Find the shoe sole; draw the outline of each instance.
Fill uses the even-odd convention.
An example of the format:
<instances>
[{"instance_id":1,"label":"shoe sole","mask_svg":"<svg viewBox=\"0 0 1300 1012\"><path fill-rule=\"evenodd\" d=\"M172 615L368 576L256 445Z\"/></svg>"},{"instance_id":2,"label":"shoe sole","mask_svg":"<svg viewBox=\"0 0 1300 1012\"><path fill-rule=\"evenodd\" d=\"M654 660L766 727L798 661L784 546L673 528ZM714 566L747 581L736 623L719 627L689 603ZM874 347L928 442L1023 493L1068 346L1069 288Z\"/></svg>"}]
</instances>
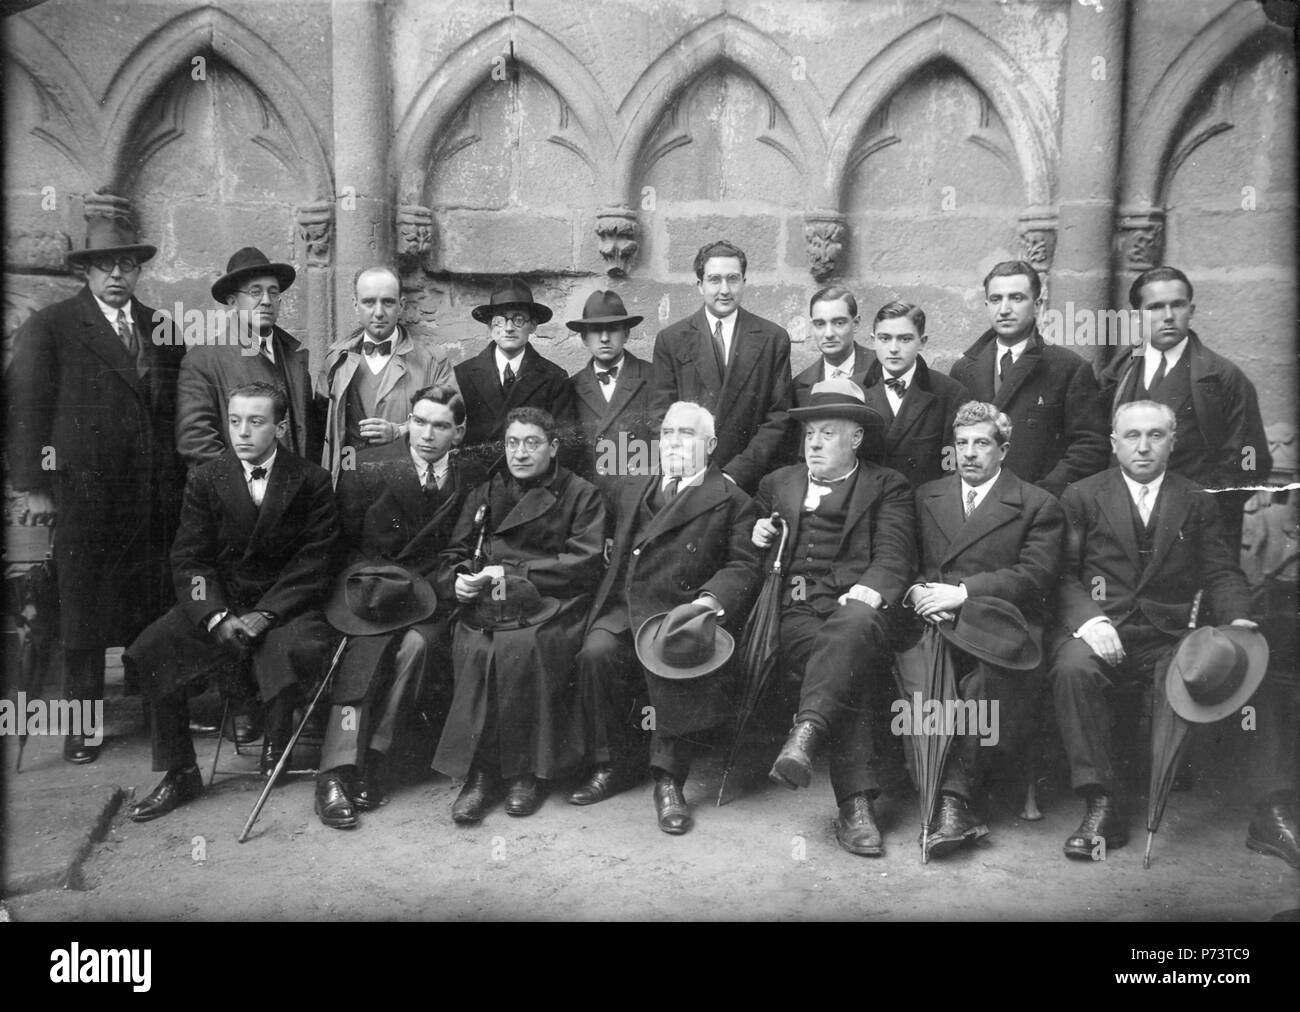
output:
<instances>
[{"instance_id":1,"label":"shoe sole","mask_svg":"<svg viewBox=\"0 0 1300 1012\"><path fill-rule=\"evenodd\" d=\"M505 810L507 815L514 817L525 817L530 816L540 809L541 805L539 803L538 806L526 808L513 808L506 806Z\"/></svg>"},{"instance_id":2,"label":"shoe sole","mask_svg":"<svg viewBox=\"0 0 1300 1012\"><path fill-rule=\"evenodd\" d=\"M776 783L781 784L792 790L809 786L812 776L811 769L800 764L791 759L779 759L774 764L769 773L769 779Z\"/></svg>"},{"instance_id":3,"label":"shoe sole","mask_svg":"<svg viewBox=\"0 0 1300 1012\"><path fill-rule=\"evenodd\" d=\"M968 844L988 836L987 826L980 825L973 828L958 839L947 839L936 841L933 837L929 839L929 856L945 856Z\"/></svg>"},{"instance_id":4,"label":"shoe sole","mask_svg":"<svg viewBox=\"0 0 1300 1012\"><path fill-rule=\"evenodd\" d=\"M661 831L669 835L683 835L689 831L692 827L693 823L689 822L679 827L667 827L663 823L659 823L659 827Z\"/></svg>"},{"instance_id":5,"label":"shoe sole","mask_svg":"<svg viewBox=\"0 0 1300 1012\"><path fill-rule=\"evenodd\" d=\"M868 846L856 845L850 845L843 840L837 835L837 843L841 848L850 853L858 856L879 857L884 856L884 850L883 845Z\"/></svg>"},{"instance_id":6,"label":"shoe sole","mask_svg":"<svg viewBox=\"0 0 1300 1012\"><path fill-rule=\"evenodd\" d=\"M1255 852L1278 858L1293 868L1300 869L1300 862L1294 861L1280 848L1270 844L1256 840L1248 836L1246 840L1246 847Z\"/></svg>"}]
</instances>

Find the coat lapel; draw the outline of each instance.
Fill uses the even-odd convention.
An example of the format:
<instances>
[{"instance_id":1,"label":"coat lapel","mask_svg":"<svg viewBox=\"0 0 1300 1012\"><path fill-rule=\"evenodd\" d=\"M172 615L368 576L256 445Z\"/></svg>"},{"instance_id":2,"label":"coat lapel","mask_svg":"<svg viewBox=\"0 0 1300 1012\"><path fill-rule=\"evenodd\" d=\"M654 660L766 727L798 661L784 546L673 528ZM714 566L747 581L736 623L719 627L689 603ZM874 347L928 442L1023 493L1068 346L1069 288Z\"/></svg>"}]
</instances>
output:
<instances>
[{"instance_id":1,"label":"coat lapel","mask_svg":"<svg viewBox=\"0 0 1300 1012\"><path fill-rule=\"evenodd\" d=\"M404 464L389 485L390 491L407 518L414 523L418 524L424 512L424 491L420 484L416 468L408 452Z\"/></svg>"},{"instance_id":2,"label":"coat lapel","mask_svg":"<svg viewBox=\"0 0 1300 1012\"><path fill-rule=\"evenodd\" d=\"M289 503L296 494L303 481L303 471L288 454L281 450L271 470L262 504L258 507L257 519L249 544L250 554L260 540L277 527ZM251 505L252 501L245 484L245 495ZM242 466L235 462L240 469L239 479L243 481Z\"/></svg>"},{"instance_id":3,"label":"coat lapel","mask_svg":"<svg viewBox=\"0 0 1300 1012\"><path fill-rule=\"evenodd\" d=\"M1119 471L1115 470L1112 474L1098 497L1099 508L1105 516L1116 539L1123 548L1133 565L1135 572L1141 573L1141 566L1136 534L1133 527L1128 490Z\"/></svg>"},{"instance_id":4,"label":"coat lapel","mask_svg":"<svg viewBox=\"0 0 1300 1012\"><path fill-rule=\"evenodd\" d=\"M596 418L600 419L597 435L606 422L606 412L610 405L605 400L599 389L599 384L594 375L594 359L571 379L574 391Z\"/></svg>"},{"instance_id":5,"label":"coat lapel","mask_svg":"<svg viewBox=\"0 0 1300 1012\"><path fill-rule=\"evenodd\" d=\"M559 499L549 484L530 487L493 532L494 535L500 535L516 527L524 525L546 514Z\"/></svg>"},{"instance_id":6,"label":"coat lapel","mask_svg":"<svg viewBox=\"0 0 1300 1012\"><path fill-rule=\"evenodd\" d=\"M993 403L1002 410L1037 367L1042 359L1042 342L1035 331L1019 359L1012 368L995 397ZM995 340L995 355L994 368L997 368L996 359L1001 353Z\"/></svg>"},{"instance_id":7,"label":"coat lapel","mask_svg":"<svg viewBox=\"0 0 1300 1012\"><path fill-rule=\"evenodd\" d=\"M525 348L516 380L505 400L506 410L519 406L527 401L532 392L546 380L540 366L543 357L529 344ZM492 364L495 373L495 360Z\"/></svg>"},{"instance_id":8,"label":"coat lapel","mask_svg":"<svg viewBox=\"0 0 1300 1012\"><path fill-rule=\"evenodd\" d=\"M598 429L598 435L602 434L613 422L619 418L631 401L646 383L647 379L640 367L641 361L629 353L625 353L623 366L615 382L615 389L604 416ZM597 397L603 399L597 390ZM593 382L597 384L593 372Z\"/></svg>"},{"instance_id":9,"label":"coat lapel","mask_svg":"<svg viewBox=\"0 0 1300 1012\"><path fill-rule=\"evenodd\" d=\"M407 370L405 359L407 353L413 349L414 343L400 325L396 333L393 354L384 372L376 393L376 406L382 405L383 401L401 381Z\"/></svg>"},{"instance_id":10,"label":"coat lapel","mask_svg":"<svg viewBox=\"0 0 1300 1012\"><path fill-rule=\"evenodd\" d=\"M479 354L465 363L465 368L477 393L477 400L486 408L485 417L493 418L502 416L505 402L495 364L495 342L490 341L485 349Z\"/></svg>"},{"instance_id":11,"label":"coat lapel","mask_svg":"<svg viewBox=\"0 0 1300 1012\"><path fill-rule=\"evenodd\" d=\"M1181 536L1181 530L1190 508L1190 497L1175 489L1172 475L1167 472L1157 500L1157 521L1152 556L1149 564L1138 580L1136 592L1140 592L1148 580L1158 573L1175 540Z\"/></svg>"},{"instance_id":12,"label":"coat lapel","mask_svg":"<svg viewBox=\"0 0 1300 1012\"><path fill-rule=\"evenodd\" d=\"M783 564L788 562L798 536L803 504L808 484L808 470L805 464L799 464L796 469L791 469L777 486L772 509L779 514L786 524L788 529L786 550Z\"/></svg>"},{"instance_id":13,"label":"coat lapel","mask_svg":"<svg viewBox=\"0 0 1300 1012\"><path fill-rule=\"evenodd\" d=\"M864 463L859 465L859 473L855 481L852 497L847 505L845 522L841 530L837 553L837 558L846 554L846 544L855 528L879 493L879 472L874 468Z\"/></svg>"},{"instance_id":14,"label":"coat lapel","mask_svg":"<svg viewBox=\"0 0 1300 1012\"><path fill-rule=\"evenodd\" d=\"M759 361L763 331L752 316L738 308L725 379L719 401L718 414L725 416L739 392L746 387L749 377Z\"/></svg>"},{"instance_id":15,"label":"coat lapel","mask_svg":"<svg viewBox=\"0 0 1300 1012\"><path fill-rule=\"evenodd\" d=\"M111 368L112 374L129 387L139 396L144 393L134 362L124 347L119 336L100 311L89 289L85 288L83 292L84 298L79 306L82 325L75 335L89 351ZM151 335L141 335L141 305L133 300L132 310L137 330L137 340L151 343Z\"/></svg>"},{"instance_id":16,"label":"coat lapel","mask_svg":"<svg viewBox=\"0 0 1300 1012\"><path fill-rule=\"evenodd\" d=\"M886 452L894 452L910 430L920 421L936 398L934 394L921 388L915 381L905 392L898 412L886 433Z\"/></svg>"},{"instance_id":17,"label":"coat lapel","mask_svg":"<svg viewBox=\"0 0 1300 1012\"><path fill-rule=\"evenodd\" d=\"M960 499L960 481L958 477L953 476L944 480L941 486L927 494L924 507L932 516L949 546L944 555L948 554L960 535L965 522Z\"/></svg>"},{"instance_id":18,"label":"coat lapel","mask_svg":"<svg viewBox=\"0 0 1300 1012\"><path fill-rule=\"evenodd\" d=\"M659 511L642 531L634 544L639 545L684 526L726 499L725 478L711 467L706 472L699 485L690 487L675 497L673 501ZM662 476L656 476L656 482L662 481Z\"/></svg>"},{"instance_id":19,"label":"coat lapel","mask_svg":"<svg viewBox=\"0 0 1300 1012\"><path fill-rule=\"evenodd\" d=\"M218 495L242 529L249 532L250 536L245 547L245 558L252 553L252 534L257 524L260 512L251 497L240 461L233 453L226 451L225 459L226 465L218 477Z\"/></svg>"},{"instance_id":20,"label":"coat lapel","mask_svg":"<svg viewBox=\"0 0 1300 1012\"><path fill-rule=\"evenodd\" d=\"M712 343L712 337L708 327L708 316L702 307L688 321L694 333L686 335L686 346L695 363L696 370L703 379L706 389L718 392L716 414L720 414L724 389L723 378L718 369ZM740 334L739 320L732 341Z\"/></svg>"}]
</instances>

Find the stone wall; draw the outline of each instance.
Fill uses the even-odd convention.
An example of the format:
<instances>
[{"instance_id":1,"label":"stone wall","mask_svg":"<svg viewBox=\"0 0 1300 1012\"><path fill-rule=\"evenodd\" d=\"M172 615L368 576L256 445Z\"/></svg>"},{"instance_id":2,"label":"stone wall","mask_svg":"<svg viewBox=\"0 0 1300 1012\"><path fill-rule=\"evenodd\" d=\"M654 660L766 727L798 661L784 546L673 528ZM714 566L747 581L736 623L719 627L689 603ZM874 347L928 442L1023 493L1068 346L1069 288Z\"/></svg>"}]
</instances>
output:
<instances>
[{"instance_id":1,"label":"stone wall","mask_svg":"<svg viewBox=\"0 0 1300 1012\"><path fill-rule=\"evenodd\" d=\"M1296 378L1296 60L1289 33L1255 0L855 0L809 2L628 0L581 6L566 0L235 2L212 7L179 0L50 0L5 20L5 340L32 309L72 290L61 255L81 239L87 206L128 207L159 251L139 289L153 305L208 308L208 287L235 248L252 243L299 266L301 279L284 304L284 322L308 338L315 356L351 319L350 278L362 264L394 258L404 271L408 320L457 360L481 349L486 334L468 315L502 274L521 273L556 311L537 346L573 371L586 355L565 326L594 287L614 287L646 319L630 348L648 357L656 327L697 307L690 259L702 241L723 235L744 246L751 259L745 305L791 329L797 369L817 355L802 339L809 293L830 279L852 287L866 316L895 296L921 303L930 318L929 358L944 367L986 326L979 279L996 260L1028 255L1046 274L1051 306L1096 309L1122 304L1130 280L1145 263L1174 262L1196 281L1197 327L1209 345L1239 362L1259 387L1266 422L1292 419Z\"/></svg>"}]
</instances>

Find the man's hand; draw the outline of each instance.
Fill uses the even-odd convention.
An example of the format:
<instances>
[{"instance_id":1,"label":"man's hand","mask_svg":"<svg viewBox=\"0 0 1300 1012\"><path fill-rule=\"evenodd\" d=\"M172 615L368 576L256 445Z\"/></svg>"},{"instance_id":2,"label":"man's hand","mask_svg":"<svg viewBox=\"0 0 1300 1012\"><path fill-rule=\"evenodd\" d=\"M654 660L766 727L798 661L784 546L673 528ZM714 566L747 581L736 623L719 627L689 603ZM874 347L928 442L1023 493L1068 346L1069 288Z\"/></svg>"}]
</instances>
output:
<instances>
[{"instance_id":1,"label":"man's hand","mask_svg":"<svg viewBox=\"0 0 1300 1012\"><path fill-rule=\"evenodd\" d=\"M244 652L248 647L253 637L248 626L242 618L234 615L228 615L212 632L214 639L221 645L238 652Z\"/></svg>"},{"instance_id":2,"label":"man's hand","mask_svg":"<svg viewBox=\"0 0 1300 1012\"><path fill-rule=\"evenodd\" d=\"M716 597L706 592L699 595L693 603L706 606L715 612L718 617L722 617L726 612Z\"/></svg>"},{"instance_id":3,"label":"man's hand","mask_svg":"<svg viewBox=\"0 0 1300 1012\"><path fill-rule=\"evenodd\" d=\"M761 549L766 549L773 543L777 535L778 528L771 518L760 518L755 523L751 537L752 544Z\"/></svg>"},{"instance_id":4,"label":"man's hand","mask_svg":"<svg viewBox=\"0 0 1300 1012\"><path fill-rule=\"evenodd\" d=\"M912 596L913 607L920 616L927 619L937 617L939 613L954 613L965 603L967 595L962 587L944 583L927 583L916 588Z\"/></svg>"},{"instance_id":5,"label":"man's hand","mask_svg":"<svg viewBox=\"0 0 1300 1012\"><path fill-rule=\"evenodd\" d=\"M56 519L57 510L51 493L32 491L27 493L28 507L24 519L24 523L35 526L45 526L52 525Z\"/></svg>"},{"instance_id":6,"label":"man's hand","mask_svg":"<svg viewBox=\"0 0 1300 1012\"><path fill-rule=\"evenodd\" d=\"M1117 666L1125 658L1125 652L1116 628L1108 621L1098 621L1082 632L1080 636L1092 651L1112 666Z\"/></svg>"},{"instance_id":7,"label":"man's hand","mask_svg":"<svg viewBox=\"0 0 1300 1012\"><path fill-rule=\"evenodd\" d=\"M471 603L479 597L484 589L491 585L494 580L503 578L504 572L502 565L486 567L477 574L459 574L456 579L455 590L457 600L463 603Z\"/></svg>"},{"instance_id":8,"label":"man's hand","mask_svg":"<svg viewBox=\"0 0 1300 1012\"><path fill-rule=\"evenodd\" d=\"M370 443L374 445L386 444L399 438L402 433L400 424L380 418L368 418L361 421L359 427L360 435Z\"/></svg>"},{"instance_id":9,"label":"man's hand","mask_svg":"<svg viewBox=\"0 0 1300 1012\"><path fill-rule=\"evenodd\" d=\"M1254 630L1258 630L1258 623L1248 619L1235 619L1230 624L1231 626L1244 628Z\"/></svg>"},{"instance_id":10,"label":"man's hand","mask_svg":"<svg viewBox=\"0 0 1300 1012\"><path fill-rule=\"evenodd\" d=\"M272 623L270 618L265 614L259 611L251 611L241 616L241 620L248 632L248 637L250 641L256 640L270 628Z\"/></svg>"},{"instance_id":11,"label":"man's hand","mask_svg":"<svg viewBox=\"0 0 1300 1012\"><path fill-rule=\"evenodd\" d=\"M880 609L884 603L882 595L873 589L862 584L855 584L850 590L838 598L838 605L843 606L850 600L855 600L868 605L874 609Z\"/></svg>"}]
</instances>

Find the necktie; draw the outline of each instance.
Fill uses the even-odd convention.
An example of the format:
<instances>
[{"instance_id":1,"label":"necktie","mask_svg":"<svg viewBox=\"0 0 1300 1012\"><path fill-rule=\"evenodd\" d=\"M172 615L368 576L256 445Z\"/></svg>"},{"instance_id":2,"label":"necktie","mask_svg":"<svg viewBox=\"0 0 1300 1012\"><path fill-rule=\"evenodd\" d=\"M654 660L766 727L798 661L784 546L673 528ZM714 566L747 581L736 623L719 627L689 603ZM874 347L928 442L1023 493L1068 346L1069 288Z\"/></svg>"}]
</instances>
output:
<instances>
[{"instance_id":1,"label":"necktie","mask_svg":"<svg viewBox=\"0 0 1300 1012\"><path fill-rule=\"evenodd\" d=\"M377 343L369 340L363 340L363 353L368 356L377 354L381 356L386 356L391 354L392 348L392 339Z\"/></svg>"},{"instance_id":2,"label":"necktie","mask_svg":"<svg viewBox=\"0 0 1300 1012\"><path fill-rule=\"evenodd\" d=\"M715 357L717 362L720 375L725 375L726 365L726 350L722 332L722 324L720 320L715 323L713 335L713 341Z\"/></svg>"},{"instance_id":3,"label":"necktie","mask_svg":"<svg viewBox=\"0 0 1300 1012\"><path fill-rule=\"evenodd\" d=\"M902 379L891 377L884 380L885 386L894 391L897 396L902 397L905 392L907 385Z\"/></svg>"},{"instance_id":4,"label":"necktie","mask_svg":"<svg viewBox=\"0 0 1300 1012\"><path fill-rule=\"evenodd\" d=\"M507 364L504 370L502 380L502 391L508 395L516 380L516 376L511 366Z\"/></svg>"},{"instance_id":5,"label":"necktie","mask_svg":"<svg viewBox=\"0 0 1300 1012\"><path fill-rule=\"evenodd\" d=\"M424 493L432 495L442 490L445 482L445 475L442 479L437 475L431 465L426 472L423 488Z\"/></svg>"},{"instance_id":6,"label":"necktie","mask_svg":"<svg viewBox=\"0 0 1300 1012\"><path fill-rule=\"evenodd\" d=\"M846 379L850 378L848 374L838 367L832 369L828 378L835 379Z\"/></svg>"},{"instance_id":7,"label":"necktie","mask_svg":"<svg viewBox=\"0 0 1300 1012\"><path fill-rule=\"evenodd\" d=\"M995 393L1000 389L1004 382L1013 365L1013 357L1011 351L1007 350L1001 357L999 361L999 370L997 374L995 386Z\"/></svg>"},{"instance_id":8,"label":"necktie","mask_svg":"<svg viewBox=\"0 0 1300 1012\"><path fill-rule=\"evenodd\" d=\"M250 477L250 481L262 480L266 478L267 474L266 468L262 466L256 466L251 469Z\"/></svg>"},{"instance_id":9,"label":"necktie","mask_svg":"<svg viewBox=\"0 0 1300 1012\"><path fill-rule=\"evenodd\" d=\"M964 506L964 515L968 519L975 507L976 491L972 488L967 494Z\"/></svg>"},{"instance_id":10,"label":"necktie","mask_svg":"<svg viewBox=\"0 0 1300 1012\"><path fill-rule=\"evenodd\" d=\"M1149 395L1154 393L1161 383L1165 376L1167 359L1162 351L1160 354L1160 360L1151 382L1147 387L1147 391Z\"/></svg>"},{"instance_id":11,"label":"necktie","mask_svg":"<svg viewBox=\"0 0 1300 1012\"><path fill-rule=\"evenodd\" d=\"M595 375L599 383L603 386L615 381L618 373L618 366L612 366L606 371L596 370Z\"/></svg>"},{"instance_id":12,"label":"necktie","mask_svg":"<svg viewBox=\"0 0 1300 1012\"><path fill-rule=\"evenodd\" d=\"M135 333L123 309L119 309L116 321L117 332L126 350L133 360L137 357L138 349Z\"/></svg>"},{"instance_id":13,"label":"necktie","mask_svg":"<svg viewBox=\"0 0 1300 1012\"><path fill-rule=\"evenodd\" d=\"M672 501L678 493L680 484L682 479L679 477L671 477L668 480L664 493L664 498L665 504Z\"/></svg>"},{"instance_id":14,"label":"necktie","mask_svg":"<svg viewBox=\"0 0 1300 1012\"><path fill-rule=\"evenodd\" d=\"M1150 490L1146 484L1139 487L1138 496L1138 500L1137 504L1140 517L1144 525L1148 524L1151 515Z\"/></svg>"}]
</instances>

